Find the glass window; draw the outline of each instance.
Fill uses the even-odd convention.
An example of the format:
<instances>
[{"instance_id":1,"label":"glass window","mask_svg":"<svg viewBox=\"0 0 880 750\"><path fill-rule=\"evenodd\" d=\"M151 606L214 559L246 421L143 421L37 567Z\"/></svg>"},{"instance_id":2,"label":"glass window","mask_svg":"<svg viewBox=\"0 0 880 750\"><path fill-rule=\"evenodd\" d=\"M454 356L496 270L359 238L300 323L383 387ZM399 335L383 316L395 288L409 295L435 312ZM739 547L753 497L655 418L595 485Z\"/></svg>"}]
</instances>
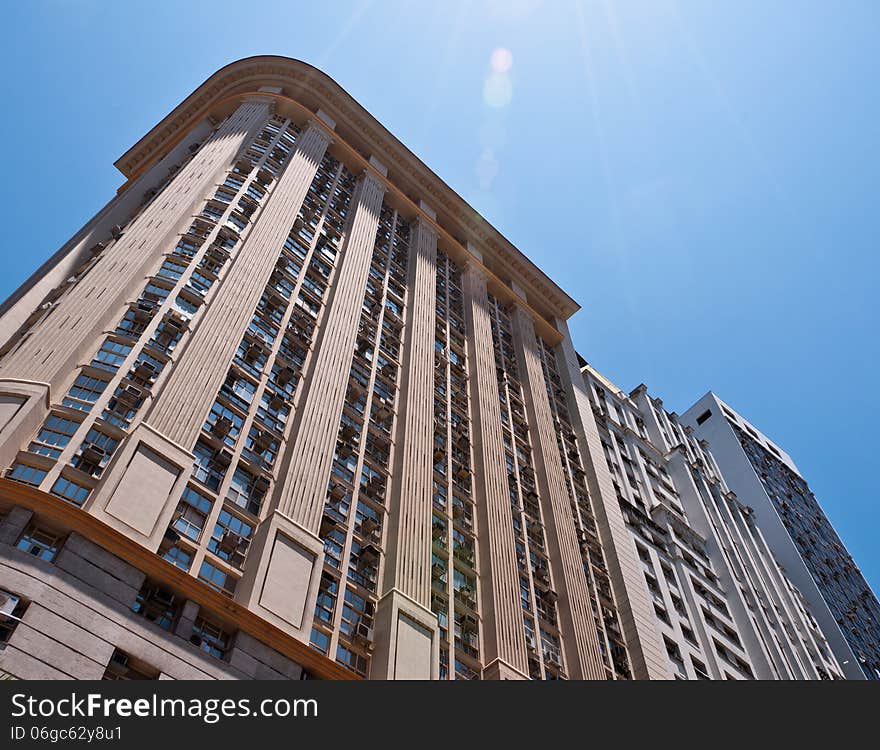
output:
<instances>
[{"instance_id":1,"label":"glass window","mask_svg":"<svg viewBox=\"0 0 880 750\"><path fill-rule=\"evenodd\" d=\"M93 366L108 370L115 371L121 365L125 358L132 349L131 345L125 344L108 339L102 345L92 362Z\"/></svg>"},{"instance_id":2,"label":"glass window","mask_svg":"<svg viewBox=\"0 0 880 750\"><path fill-rule=\"evenodd\" d=\"M78 506L82 504L90 492L90 488L80 485L65 477L61 476L56 481L51 490L52 494L59 496L69 501Z\"/></svg>"},{"instance_id":3,"label":"glass window","mask_svg":"<svg viewBox=\"0 0 880 750\"><path fill-rule=\"evenodd\" d=\"M30 466L26 464L19 463L14 466L12 471L9 476L10 478L23 483L36 486L40 484L47 474L47 471Z\"/></svg>"},{"instance_id":4,"label":"glass window","mask_svg":"<svg viewBox=\"0 0 880 750\"><path fill-rule=\"evenodd\" d=\"M216 590L224 594L231 596L234 592L237 581L238 580L206 561L204 561L199 572L199 579L203 581Z\"/></svg>"},{"instance_id":5,"label":"glass window","mask_svg":"<svg viewBox=\"0 0 880 750\"><path fill-rule=\"evenodd\" d=\"M56 458L61 454L61 449L66 446L78 427L79 423L57 415L51 414L46 420L42 428L29 448L30 452Z\"/></svg>"},{"instance_id":6,"label":"glass window","mask_svg":"<svg viewBox=\"0 0 880 750\"><path fill-rule=\"evenodd\" d=\"M224 659L229 646L230 636L220 627L202 617L198 617L193 625L191 641L202 650L211 655L219 659Z\"/></svg>"},{"instance_id":7,"label":"glass window","mask_svg":"<svg viewBox=\"0 0 880 750\"><path fill-rule=\"evenodd\" d=\"M60 537L56 534L31 524L26 529L16 545L17 549L24 551L31 555L35 556L47 561L53 560L60 546Z\"/></svg>"},{"instance_id":8,"label":"glass window","mask_svg":"<svg viewBox=\"0 0 880 750\"><path fill-rule=\"evenodd\" d=\"M107 382L85 374L78 375L69 391L68 396L63 399L63 405L84 411L89 411L92 405L97 399L107 386Z\"/></svg>"}]
</instances>

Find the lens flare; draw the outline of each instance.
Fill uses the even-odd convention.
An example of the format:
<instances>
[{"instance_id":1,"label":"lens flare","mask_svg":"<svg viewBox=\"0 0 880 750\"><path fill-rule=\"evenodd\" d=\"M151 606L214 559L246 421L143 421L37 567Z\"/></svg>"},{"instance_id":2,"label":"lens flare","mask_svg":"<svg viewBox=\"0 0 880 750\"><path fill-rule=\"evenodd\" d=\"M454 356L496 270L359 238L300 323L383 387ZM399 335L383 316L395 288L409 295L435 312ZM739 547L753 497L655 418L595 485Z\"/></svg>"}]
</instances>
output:
<instances>
[{"instance_id":1,"label":"lens flare","mask_svg":"<svg viewBox=\"0 0 880 750\"><path fill-rule=\"evenodd\" d=\"M494 73L486 78L483 92L484 100L489 106L497 108L504 107L511 102L512 94L512 85L509 77L503 74Z\"/></svg>"},{"instance_id":2,"label":"lens flare","mask_svg":"<svg viewBox=\"0 0 880 750\"><path fill-rule=\"evenodd\" d=\"M501 47L495 49L492 53L490 59L490 66L495 73L507 73L512 66L513 62L512 52L505 48Z\"/></svg>"}]
</instances>

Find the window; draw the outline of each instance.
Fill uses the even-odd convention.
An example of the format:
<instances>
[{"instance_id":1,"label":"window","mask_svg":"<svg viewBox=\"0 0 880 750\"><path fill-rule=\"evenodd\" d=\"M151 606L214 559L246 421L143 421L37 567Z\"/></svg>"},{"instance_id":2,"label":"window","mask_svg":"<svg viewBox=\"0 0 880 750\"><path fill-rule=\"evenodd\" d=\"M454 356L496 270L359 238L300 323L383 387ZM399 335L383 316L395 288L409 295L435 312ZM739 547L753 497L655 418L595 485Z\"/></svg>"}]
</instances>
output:
<instances>
[{"instance_id":1,"label":"window","mask_svg":"<svg viewBox=\"0 0 880 750\"><path fill-rule=\"evenodd\" d=\"M85 473L98 476L107 464L120 441L92 427L88 432L78 455L74 457L72 464Z\"/></svg>"},{"instance_id":2,"label":"window","mask_svg":"<svg viewBox=\"0 0 880 750\"><path fill-rule=\"evenodd\" d=\"M178 608L178 603L175 596L170 592L155 584L147 582L142 587L132 608L133 612L165 630L171 630L175 622Z\"/></svg>"},{"instance_id":3,"label":"window","mask_svg":"<svg viewBox=\"0 0 880 750\"><path fill-rule=\"evenodd\" d=\"M194 449L195 459L192 472L193 477L211 489L216 490L218 489L225 473L225 468L218 465L215 459L215 449L199 440Z\"/></svg>"},{"instance_id":4,"label":"window","mask_svg":"<svg viewBox=\"0 0 880 750\"><path fill-rule=\"evenodd\" d=\"M53 560L61 544L61 537L54 533L36 526L32 523L27 527L16 545L16 548L44 560L49 561Z\"/></svg>"},{"instance_id":5,"label":"window","mask_svg":"<svg viewBox=\"0 0 880 750\"><path fill-rule=\"evenodd\" d=\"M59 458L63 447L67 445L71 437L79 426L78 422L52 414L46 420L42 428L29 447L30 452L54 458Z\"/></svg>"},{"instance_id":6,"label":"window","mask_svg":"<svg viewBox=\"0 0 880 750\"><path fill-rule=\"evenodd\" d=\"M56 481L51 490L51 493L67 500L78 506L82 504L90 492L90 488L80 485L65 477L61 476Z\"/></svg>"},{"instance_id":7,"label":"window","mask_svg":"<svg viewBox=\"0 0 880 750\"><path fill-rule=\"evenodd\" d=\"M187 238L182 238L179 242L174 251L174 255L178 255L187 258L191 258L195 256L199 249L199 247L186 239Z\"/></svg>"},{"instance_id":8,"label":"window","mask_svg":"<svg viewBox=\"0 0 880 750\"><path fill-rule=\"evenodd\" d=\"M108 339L102 345L91 364L96 367L113 371L117 370L131 350L133 346Z\"/></svg>"},{"instance_id":9,"label":"window","mask_svg":"<svg viewBox=\"0 0 880 750\"><path fill-rule=\"evenodd\" d=\"M218 401L215 401L202 428L213 434L231 448L233 446L243 423L243 418Z\"/></svg>"},{"instance_id":10,"label":"window","mask_svg":"<svg viewBox=\"0 0 880 750\"><path fill-rule=\"evenodd\" d=\"M697 425L701 425L709 419L712 415L711 409L706 411L699 415L696 419Z\"/></svg>"},{"instance_id":11,"label":"window","mask_svg":"<svg viewBox=\"0 0 880 750\"><path fill-rule=\"evenodd\" d=\"M9 476L10 478L23 483L36 486L40 484L47 474L46 470L40 469L21 463L17 463L13 468Z\"/></svg>"},{"instance_id":12,"label":"window","mask_svg":"<svg viewBox=\"0 0 880 750\"><path fill-rule=\"evenodd\" d=\"M214 281L197 270L194 270L191 275L187 283L187 288L193 291L200 296L204 296L210 288Z\"/></svg>"},{"instance_id":13,"label":"window","mask_svg":"<svg viewBox=\"0 0 880 750\"><path fill-rule=\"evenodd\" d=\"M155 680L159 678L160 671L144 662L120 650L116 647L101 679L106 680Z\"/></svg>"},{"instance_id":14,"label":"window","mask_svg":"<svg viewBox=\"0 0 880 750\"><path fill-rule=\"evenodd\" d=\"M337 646L337 654L336 661L341 664L362 676L366 676L368 664L367 659L363 656L352 651L340 644Z\"/></svg>"},{"instance_id":15,"label":"window","mask_svg":"<svg viewBox=\"0 0 880 750\"><path fill-rule=\"evenodd\" d=\"M207 517L214 502L188 485L184 490L173 521L172 529L194 541L198 541L201 535Z\"/></svg>"},{"instance_id":16,"label":"window","mask_svg":"<svg viewBox=\"0 0 880 750\"><path fill-rule=\"evenodd\" d=\"M255 394L257 386L247 379L230 372L227 376L226 380L221 389L221 394L242 410L247 411Z\"/></svg>"},{"instance_id":17,"label":"window","mask_svg":"<svg viewBox=\"0 0 880 750\"><path fill-rule=\"evenodd\" d=\"M326 654L329 648L330 642L330 636L314 627L311 632L310 643L311 645L322 653Z\"/></svg>"},{"instance_id":18,"label":"window","mask_svg":"<svg viewBox=\"0 0 880 750\"><path fill-rule=\"evenodd\" d=\"M237 581L237 579L204 560L199 572L199 579L203 581L216 590L224 594L231 596L233 595Z\"/></svg>"},{"instance_id":19,"label":"window","mask_svg":"<svg viewBox=\"0 0 880 750\"><path fill-rule=\"evenodd\" d=\"M219 626L200 616L195 620L190 641L202 650L218 659L224 659L229 648L230 636Z\"/></svg>"},{"instance_id":20,"label":"window","mask_svg":"<svg viewBox=\"0 0 880 750\"><path fill-rule=\"evenodd\" d=\"M244 508L254 515L259 515L263 493L259 492L258 479L245 469L239 467L235 471L229 488L227 492L227 498L240 507Z\"/></svg>"},{"instance_id":21,"label":"window","mask_svg":"<svg viewBox=\"0 0 880 750\"><path fill-rule=\"evenodd\" d=\"M188 571L192 562L192 554L176 545L174 545L160 551L161 556L166 560L183 570Z\"/></svg>"},{"instance_id":22,"label":"window","mask_svg":"<svg viewBox=\"0 0 880 750\"><path fill-rule=\"evenodd\" d=\"M699 660L691 656L691 660L692 666L696 675L698 679L707 680L711 679L708 674L705 664Z\"/></svg>"},{"instance_id":23,"label":"window","mask_svg":"<svg viewBox=\"0 0 880 750\"><path fill-rule=\"evenodd\" d=\"M97 399L107 386L107 382L85 374L79 374L74 382L67 396L63 400L63 405L84 411L89 411L92 405Z\"/></svg>"},{"instance_id":24,"label":"window","mask_svg":"<svg viewBox=\"0 0 880 750\"><path fill-rule=\"evenodd\" d=\"M243 565L245 557L253 531L253 526L244 522L224 509L220 513L211 538L208 548L212 553L238 567Z\"/></svg>"},{"instance_id":25,"label":"window","mask_svg":"<svg viewBox=\"0 0 880 750\"><path fill-rule=\"evenodd\" d=\"M191 302L181 295L178 295L175 300L174 305L175 309L182 313L187 318L191 317L197 312L198 307L195 303Z\"/></svg>"},{"instance_id":26,"label":"window","mask_svg":"<svg viewBox=\"0 0 880 750\"><path fill-rule=\"evenodd\" d=\"M187 266L168 258L162 265L158 272L158 275L175 281L179 279L186 270Z\"/></svg>"},{"instance_id":27,"label":"window","mask_svg":"<svg viewBox=\"0 0 880 750\"><path fill-rule=\"evenodd\" d=\"M374 609L374 605L348 588L345 594L339 631L351 637L358 635L366 636L372 626ZM359 625L364 626L359 629Z\"/></svg>"}]
</instances>

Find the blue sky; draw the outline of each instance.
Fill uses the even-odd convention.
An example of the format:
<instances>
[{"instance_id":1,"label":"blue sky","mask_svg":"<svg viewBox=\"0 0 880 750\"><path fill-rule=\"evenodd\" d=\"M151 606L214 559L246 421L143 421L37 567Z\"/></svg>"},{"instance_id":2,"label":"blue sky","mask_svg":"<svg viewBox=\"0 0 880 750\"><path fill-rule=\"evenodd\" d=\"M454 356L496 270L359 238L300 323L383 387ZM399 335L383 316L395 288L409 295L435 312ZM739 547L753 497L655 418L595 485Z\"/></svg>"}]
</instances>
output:
<instances>
[{"instance_id":1,"label":"blue sky","mask_svg":"<svg viewBox=\"0 0 880 750\"><path fill-rule=\"evenodd\" d=\"M31 2L4 3L0 135L6 145L1 297L5 297L105 202L123 181L111 163L213 71L232 60L255 54L281 54L303 59L326 71L584 306L570 323L576 344L586 358L625 390L643 381L670 409L682 412L710 387L792 454L876 591L880 592L880 506L870 467L877 465L878 278L876 184L880 159L877 94L880 6L875 2L648 0L486 0L431 2L155 2ZM32 154L26 151L39 133L47 134ZM240 8L262 17L243 19Z\"/></svg>"}]
</instances>

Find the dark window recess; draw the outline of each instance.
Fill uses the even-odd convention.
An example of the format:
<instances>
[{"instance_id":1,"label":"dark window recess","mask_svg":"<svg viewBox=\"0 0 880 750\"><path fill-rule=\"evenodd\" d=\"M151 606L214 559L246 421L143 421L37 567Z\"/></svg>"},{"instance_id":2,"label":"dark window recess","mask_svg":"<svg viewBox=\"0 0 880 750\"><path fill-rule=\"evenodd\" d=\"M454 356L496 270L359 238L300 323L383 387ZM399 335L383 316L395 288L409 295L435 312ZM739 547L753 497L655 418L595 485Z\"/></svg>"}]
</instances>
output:
<instances>
[{"instance_id":1,"label":"dark window recess","mask_svg":"<svg viewBox=\"0 0 880 750\"><path fill-rule=\"evenodd\" d=\"M172 592L152 583L146 582L139 593L135 602L132 606L132 611L164 629L170 631L175 623L179 606L179 602Z\"/></svg>"},{"instance_id":2,"label":"dark window recess","mask_svg":"<svg viewBox=\"0 0 880 750\"><path fill-rule=\"evenodd\" d=\"M0 650L7 643L21 620L27 607L27 603L15 594L2 589L0 589Z\"/></svg>"},{"instance_id":3,"label":"dark window recess","mask_svg":"<svg viewBox=\"0 0 880 750\"><path fill-rule=\"evenodd\" d=\"M699 415L696 419L697 425L701 425L710 418L712 414L711 410L707 410Z\"/></svg>"},{"instance_id":4,"label":"dark window recess","mask_svg":"<svg viewBox=\"0 0 880 750\"><path fill-rule=\"evenodd\" d=\"M160 674L159 670L136 658L116 648L105 670L102 680L157 680Z\"/></svg>"}]
</instances>

